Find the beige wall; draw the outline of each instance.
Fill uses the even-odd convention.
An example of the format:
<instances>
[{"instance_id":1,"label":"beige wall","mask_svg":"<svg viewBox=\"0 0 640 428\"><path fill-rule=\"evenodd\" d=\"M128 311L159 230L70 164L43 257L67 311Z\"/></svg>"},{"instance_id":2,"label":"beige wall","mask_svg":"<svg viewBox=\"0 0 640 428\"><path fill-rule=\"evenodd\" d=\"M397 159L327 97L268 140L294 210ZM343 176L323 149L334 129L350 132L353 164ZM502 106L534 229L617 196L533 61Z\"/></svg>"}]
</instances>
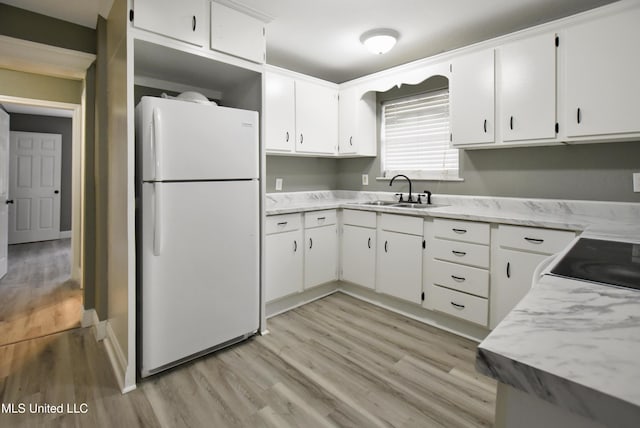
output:
<instances>
[{"instance_id":1,"label":"beige wall","mask_svg":"<svg viewBox=\"0 0 640 428\"><path fill-rule=\"evenodd\" d=\"M67 103L76 104L80 104L83 90L83 82L80 80L74 80L54 77L0 68L0 94L10 96Z\"/></svg>"}]
</instances>

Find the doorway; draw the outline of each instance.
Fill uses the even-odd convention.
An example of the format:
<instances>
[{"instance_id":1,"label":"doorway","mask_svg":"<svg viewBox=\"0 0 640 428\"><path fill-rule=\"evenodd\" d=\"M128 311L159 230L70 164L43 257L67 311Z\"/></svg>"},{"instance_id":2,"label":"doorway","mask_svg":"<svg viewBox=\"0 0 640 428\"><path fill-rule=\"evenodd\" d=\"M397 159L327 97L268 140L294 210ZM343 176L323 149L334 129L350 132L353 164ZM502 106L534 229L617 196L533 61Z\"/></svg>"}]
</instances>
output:
<instances>
[{"instance_id":1,"label":"doorway","mask_svg":"<svg viewBox=\"0 0 640 428\"><path fill-rule=\"evenodd\" d=\"M18 195L15 180L21 173L25 182L35 181L52 185L50 191L59 199L65 192L70 198L70 217L67 221L68 225L60 230L60 216L54 216L54 198L45 198L44 202L32 201L31 206L43 205L43 209L25 223L27 216L22 217L23 224L37 222L44 224L57 222L56 227L40 234L35 231L27 231L16 240L14 231L13 242L20 242L8 246L7 273L0 281L0 346L44 336L81 326L83 311L83 291L81 287L81 246L79 221L82 217L80 180L82 172L81 157L83 124L80 105L0 96L0 105L13 117L66 117L71 123L68 146L70 162L60 168L71 178L65 188L47 181L55 181L54 164L58 161L54 158L36 163L37 157L47 157L48 153L33 151L33 139L23 139L22 171L14 170L21 167L15 153L19 141L12 142L8 156L13 159L8 168L13 179L8 180L9 195L0 204L21 198L26 206L24 195ZM0 244L9 234L12 225L2 226ZM41 146L55 150L56 143L46 138ZM14 211L13 229L18 221ZM15 134L27 135L21 130ZM48 207L46 201L52 202ZM15 203L11 208L15 210Z\"/></svg>"}]
</instances>

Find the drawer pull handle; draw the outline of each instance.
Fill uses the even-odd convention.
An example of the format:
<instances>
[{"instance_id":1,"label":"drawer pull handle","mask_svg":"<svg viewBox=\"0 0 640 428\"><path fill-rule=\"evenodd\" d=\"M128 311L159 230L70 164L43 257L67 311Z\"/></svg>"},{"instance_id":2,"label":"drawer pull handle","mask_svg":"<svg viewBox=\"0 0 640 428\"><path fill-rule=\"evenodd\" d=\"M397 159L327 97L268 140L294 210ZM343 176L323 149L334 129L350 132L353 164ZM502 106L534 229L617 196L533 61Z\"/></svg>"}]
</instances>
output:
<instances>
[{"instance_id":1,"label":"drawer pull handle","mask_svg":"<svg viewBox=\"0 0 640 428\"><path fill-rule=\"evenodd\" d=\"M298 249L297 243L296 239L295 241L294 239L294 252L297 252L297 247Z\"/></svg>"},{"instance_id":2,"label":"drawer pull handle","mask_svg":"<svg viewBox=\"0 0 640 428\"><path fill-rule=\"evenodd\" d=\"M192 16L192 31L194 31L195 33L197 23L196 18L196 16Z\"/></svg>"},{"instance_id":3,"label":"drawer pull handle","mask_svg":"<svg viewBox=\"0 0 640 428\"><path fill-rule=\"evenodd\" d=\"M384 247L385 251L385 253L388 252L388 241L385 241Z\"/></svg>"},{"instance_id":4,"label":"drawer pull handle","mask_svg":"<svg viewBox=\"0 0 640 428\"><path fill-rule=\"evenodd\" d=\"M467 230L463 229L453 228L452 231L454 231L454 232L459 234L463 234L467 232Z\"/></svg>"},{"instance_id":5,"label":"drawer pull handle","mask_svg":"<svg viewBox=\"0 0 640 428\"><path fill-rule=\"evenodd\" d=\"M288 142L289 142L290 136L288 130L286 133L286 137L285 141Z\"/></svg>"},{"instance_id":6,"label":"drawer pull handle","mask_svg":"<svg viewBox=\"0 0 640 428\"><path fill-rule=\"evenodd\" d=\"M540 244L544 242L544 239L539 239L535 238L525 237L524 239L529 242L532 243L536 244Z\"/></svg>"},{"instance_id":7,"label":"drawer pull handle","mask_svg":"<svg viewBox=\"0 0 640 428\"><path fill-rule=\"evenodd\" d=\"M309 248L310 249L312 249L312 244L313 246L312 242L312 238L309 238L309 243L310 241Z\"/></svg>"},{"instance_id":8,"label":"drawer pull handle","mask_svg":"<svg viewBox=\"0 0 640 428\"><path fill-rule=\"evenodd\" d=\"M368 240L368 244L367 244L369 249L371 249L371 237L369 237Z\"/></svg>"},{"instance_id":9,"label":"drawer pull handle","mask_svg":"<svg viewBox=\"0 0 640 428\"><path fill-rule=\"evenodd\" d=\"M288 224L288 221L283 221L285 222L278 222L277 225L280 226L284 226Z\"/></svg>"},{"instance_id":10,"label":"drawer pull handle","mask_svg":"<svg viewBox=\"0 0 640 428\"><path fill-rule=\"evenodd\" d=\"M577 123L580 124L582 119L581 110L580 108L577 108Z\"/></svg>"},{"instance_id":11,"label":"drawer pull handle","mask_svg":"<svg viewBox=\"0 0 640 428\"><path fill-rule=\"evenodd\" d=\"M456 281L461 282L463 282L467 279L463 277L454 276L456 275L451 275L452 278Z\"/></svg>"},{"instance_id":12,"label":"drawer pull handle","mask_svg":"<svg viewBox=\"0 0 640 428\"><path fill-rule=\"evenodd\" d=\"M460 309L464 309L465 307L465 305L459 304L452 301L450 302L455 308Z\"/></svg>"},{"instance_id":13,"label":"drawer pull handle","mask_svg":"<svg viewBox=\"0 0 640 428\"><path fill-rule=\"evenodd\" d=\"M318 217L317 220L320 221L326 220L326 217Z\"/></svg>"},{"instance_id":14,"label":"drawer pull handle","mask_svg":"<svg viewBox=\"0 0 640 428\"><path fill-rule=\"evenodd\" d=\"M487 133L487 121L485 118L483 127L484 129L484 133Z\"/></svg>"},{"instance_id":15,"label":"drawer pull handle","mask_svg":"<svg viewBox=\"0 0 640 428\"><path fill-rule=\"evenodd\" d=\"M300 144L303 144L304 138L303 139L303 135L301 132L300 137Z\"/></svg>"},{"instance_id":16,"label":"drawer pull handle","mask_svg":"<svg viewBox=\"0 0 640 428\"><path fill-rule=\"evenodd\" d=\"M510 268L510 262L508 262L506 268L506 272L507 278L510 278L511 277Z\"/></svg>"},{"instance_id":17,"label":"drawer pull handle","mask_svg":"<svg viewBox=\"0 0 640 428\"><path fill-rule=\"evenodd\" d=\"M457 256L461 257L466 255L466 252L456 251L457 250L452 250L452 253Z\"/></svg>"}]
</instances>

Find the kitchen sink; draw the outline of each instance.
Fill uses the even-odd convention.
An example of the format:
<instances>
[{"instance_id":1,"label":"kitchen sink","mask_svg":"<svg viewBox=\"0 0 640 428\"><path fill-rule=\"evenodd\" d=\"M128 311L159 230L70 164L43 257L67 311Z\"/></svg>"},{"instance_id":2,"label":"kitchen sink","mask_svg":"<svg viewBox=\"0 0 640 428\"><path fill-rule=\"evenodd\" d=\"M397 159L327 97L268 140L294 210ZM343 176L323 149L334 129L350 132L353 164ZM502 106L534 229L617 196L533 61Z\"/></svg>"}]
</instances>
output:
<instances>
[{"instance_id":1,"label":"kitchen sink","mask_svg":"<svg viewBox=\"0 0 640 428\"><path fill-rule=\"evenodd\" d=\"M376 201L360 202L359 204L363 205L376 206L385 206L397 208L420 209L428 209L441 207L446 205L427 204L423 203L420 204L416 203L405 202L389 201L378 200Z\"/></svg>"},{"instance_id":2,"label":"kitchen sink","mask_svg":"<svg viewBox=\"0 0 640 428\"><path fill-rule=\"evenodd\" d=\"M377 200L379 201L375 201L361 202L360 204L364 205L381 206L393 206L399 203L395 201L387 201Z\"/></svg>"}]
</instances>

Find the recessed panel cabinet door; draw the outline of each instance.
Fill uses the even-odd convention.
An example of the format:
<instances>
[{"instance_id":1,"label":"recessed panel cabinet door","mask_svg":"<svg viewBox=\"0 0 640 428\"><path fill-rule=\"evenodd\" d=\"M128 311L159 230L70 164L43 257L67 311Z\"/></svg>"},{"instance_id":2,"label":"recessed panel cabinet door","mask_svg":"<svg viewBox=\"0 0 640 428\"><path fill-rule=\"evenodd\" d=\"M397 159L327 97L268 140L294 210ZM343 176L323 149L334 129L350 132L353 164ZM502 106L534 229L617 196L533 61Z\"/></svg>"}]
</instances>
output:
<instances>
[{"instance_id":1,"label":"recessed panel cabinet door","mask_svg":"<svg viewBox=\"0 0 640 428\"><path fill-rule=\"evenodd\" d=\"M344 225L342 239L342 279L364 287L373 289L375 285L376 230L367 228L348 225Z\"/></svg>"},{"instance_id":2,"label":"recessed panel cabinet door","mask_svg":"<svg viewBox=\"0 0 640 428\"><path fill-rule=\"evenodd\" d=\"M565 107L566 133L568 137L589 136L640 132L640 57L637 50L640 45L640 9L635 8L628 11L570 27L560 37L560 52L564 55L565 67L564 81L566 98Z\"/></svg>"},{"instance_id":3,"label":"recessed panel cabinet door","mask_svg":"<svg viewBox=\"0 0 640 428\"><path fill-rule=\"evenodd\" d=\"M264 114L265 120L266 150L269 152L283 152L281 153L293 152L294 148L295 134L295 83L293 78L270 72L265 72L265 110Z\"/></svg>"},{"instance_id":4,"label":"recessed panel cabinet door","mask_svg":"<svg viewBox=\"0 0 640 428\"><path fill-rule=\"evenodd\" d=\"M331 225L305 230L305 248L304 271L304 288L306 289L338 279L337 270L337 259L338 246L337 225Z\"/></svg>"},{"instance_id":5,"label":"recessed panel cabinet door","mask_svg":"<svg viewBox=\"0 0 640 428\"><path fill-rule=\"evenodd\" d=\"M266 281L265 300L269 302L294 293L302 291L303 269L303 254L302 231L298 230L288 232L275 234L266 236L266 246L265 250L266 258Z\"/></svg>"},{"instance_id":6,"label":"recessed panel cabinet door","mask_svg":"<svg viewBox=\"0 0 640 428\"><path fill-rule=\"evenodd\" d=\"M133 23L136 27L163 35L199 46L204 46L207 41L207 21L205 17L206 6L210 3L205 0L183 0L179 1L169 0L134 0L134 18Z\"/></svg>"},{"instance_id":7,"label":"recessed panel cabinet door","mask_svg":"<svg viewBox=\"0 0 640 428\"><path fill-rule=\"evenodd\" d=\"M414 303L421 304L422 282L422 237L418 236L386 231L379 231L378 254L378 274L377 291Z\"/></svg>"},{"instance_id":8,"label":"recessed panel cabinet door","mask_svg":"<svg viewBox=\"0 0 640 428\"><path fill-rule=\"evenodd\" d=\"M452 138L452 146L494 142L494 80L494 51L492 49L464 55L454 59L451 65L450 96L450 106Z\"/></svg>"},{"instance_id":9,"label":"recessed panel cabinet door","mask_svg":"<svg viewBox=\"0 0 640 428\"><path fill-rule=\"evenodd\" d=\"M500 77L499 82L502 105L501 110L501 125L503 141L511 141L545 139L555 138L556 109L556 58L555 33L549 33L505 45L499 48Z\"/></svg>"}]
</instances>

